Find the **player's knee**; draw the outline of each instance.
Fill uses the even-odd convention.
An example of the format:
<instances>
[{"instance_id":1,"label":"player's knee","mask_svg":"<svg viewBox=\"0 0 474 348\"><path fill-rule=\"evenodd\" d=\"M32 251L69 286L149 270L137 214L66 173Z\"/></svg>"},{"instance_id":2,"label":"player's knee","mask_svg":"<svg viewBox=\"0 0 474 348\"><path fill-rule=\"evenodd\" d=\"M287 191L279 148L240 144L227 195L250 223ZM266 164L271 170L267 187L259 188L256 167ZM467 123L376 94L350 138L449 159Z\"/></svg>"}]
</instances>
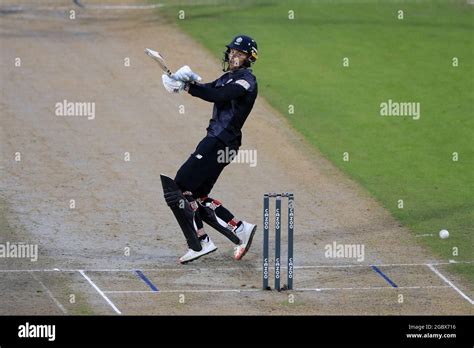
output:
<instances>
[{"instance_id":1,"label":"player's knee","mask_svg":"<svg viewBox=\"0 0 474 348\"><path fill-rule=\"evenodd\" d=\"M188 176L182 175L179 170L174 180L175 182L178 186L183 192L188 191L192 191L190 186L191 186L190 180Z\"/></svg>"}]
</instances>

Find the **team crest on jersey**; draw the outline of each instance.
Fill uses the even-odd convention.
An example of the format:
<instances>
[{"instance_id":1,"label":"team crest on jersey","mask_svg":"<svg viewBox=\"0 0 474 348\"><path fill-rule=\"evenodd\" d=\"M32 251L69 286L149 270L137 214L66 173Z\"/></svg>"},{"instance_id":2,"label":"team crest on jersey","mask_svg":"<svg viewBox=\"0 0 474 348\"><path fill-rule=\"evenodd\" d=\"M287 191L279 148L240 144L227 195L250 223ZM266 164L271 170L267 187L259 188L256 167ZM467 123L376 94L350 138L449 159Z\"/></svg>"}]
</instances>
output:
<instances>
[{"instance_id":1,"label":"team crest on jersey","mask_svg":"<svg viewBox=\"0 0 474 348\"><path fill-rule=\"evenodd\" d=\"M190 204L190 206L194 212L195 211L198 210L199 206L198 208L198 203L195 201L191 201Z\"/></svg>"}]
</instances>

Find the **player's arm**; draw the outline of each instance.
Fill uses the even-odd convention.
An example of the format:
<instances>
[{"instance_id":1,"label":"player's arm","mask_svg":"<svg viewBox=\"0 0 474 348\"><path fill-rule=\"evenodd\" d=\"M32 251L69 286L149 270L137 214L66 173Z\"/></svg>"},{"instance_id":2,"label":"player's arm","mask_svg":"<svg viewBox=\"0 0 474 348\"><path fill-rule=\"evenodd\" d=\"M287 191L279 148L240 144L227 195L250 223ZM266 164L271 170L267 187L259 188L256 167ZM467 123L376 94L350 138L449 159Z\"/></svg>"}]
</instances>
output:
<instances>
[{"instance_id":1,"label":"player's arm","mask_svg":"<svg viewBox=\"0 0 474 348\"><path fill-rule=\"evenodd\" d=\"M198 83L195 81L190 81L186 82L181 80L176 80L175 78L171 77L166 74L162 74L162 81L165 88L169 93L179 93L183 90L189 91L188 90L190 84L194 84L203 88L210 89L214 89L217 80L209 83L203 84Z\"/></svg>"},{"instance_id":2,"label":"player's arm","mask_svg":"<svg viewBox=\"0 0 474 348\"><path fill-rule=\"evenodd\" d=\"M204 85L191 83L186 85L185 89L191 95L212 103L229 101L237 98L245 94L247 90L244 86L238 83L234 83L226 85L220 88L215 88L211 85L207 84Z\"/></svg>"},{"instance_id":3,"label":"player's arm","mask_svg":"<svg viewBox=\"0 0 474 348\"><path fill-rule=\"evenodd\" d=\"M202 83L194 82L193 84L197 85L198 86L202 86L208 88L215 88L215 85L218 80L219 79L217 79L213 81L208 83Z\"/></svg>"}]
</instances>

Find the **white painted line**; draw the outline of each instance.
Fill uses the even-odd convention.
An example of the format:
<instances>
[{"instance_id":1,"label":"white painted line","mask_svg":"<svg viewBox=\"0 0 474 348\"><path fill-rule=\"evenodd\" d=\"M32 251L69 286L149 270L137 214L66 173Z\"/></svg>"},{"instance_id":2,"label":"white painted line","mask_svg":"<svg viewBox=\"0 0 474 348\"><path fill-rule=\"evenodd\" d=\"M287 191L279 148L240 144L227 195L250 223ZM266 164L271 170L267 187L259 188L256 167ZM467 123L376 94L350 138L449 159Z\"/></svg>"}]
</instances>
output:
<instances>
[{"instance_id":1,"label":"white painted line","mask_svg":"<svg viewBox=\"0 0 474 348\"><path fill-rule=\"evenodd\" d=\"M163 7L163 4L153 4L149 5L89 5L85 8L100 9L120 10L124 10L135 9L140 10L153 9Z\"/></svg>"},{"instance_id":2,"label":"white painted line","mask_svg":"<svg viewBox=\"0 0 474 348\"><path fill-rule=\"evenodd\" d=\"M75 273L73 272L78 272L81 270L76 269L72 270L68 270L64 269L65 270L53 269L14 269L12 270L0 270L0 273L4 272L5 273L12 272L10 273L23 272L68 272Z\"/></svg>"},{"instance_id":3,"label":"white painted line","mask_svg":"<svg viewBox=\"0 0 474 348\"><path fill-rule=\"evenodd\" d=\"M88 5L81 2L83 1L76 1L78 2L77 6L79 6L85 9L102 10L148 10L153 9L160 8L164 6L164 4L147 4L125 5ZM60 11L69 10L73 8L77 10L77 7L69 6L33 6L10 6L5 8L4 10L15 12L24 11Z\"/></svg>"},{"instance_id":4,"label":"white painted line","mask_svg":"<svg viewBox=\"0 0 474 348\"><path fill-rule=\"evenodd\" d=\"M449 286L411 286L399 287L395 288L391 286L382 287L363 287L357 288L353 287L331 288L298 288L293 291L345 291L349 290L353 291L360 290L388 290L411 289L432 289L445 288L449 288Z\"/></svg>"},{"instance_id":5,"label":"white painted line","mask_svg":"<svg viewBox=\"0 0 474 348\"><path fill-rule=\"evenodd\" d=\"M29 272L33 278L37 281L46 292L48 295L62 312L64 313L62 314L67 314L67 312L63 305L56 299L52 293L44 284L40 279L36 277L36 276L33 272Z\"/></svg>"},{"instance_id":6,"label":"white painted line","mask_svg":"<svg viewBox=\"0 0 474 348\"><path fill-rule=\"evenodd\" d=\"M432 264L428 264L427 266L436 274L445 282L461 295L464 298L472 305L474 304L474 301L465 294L450 281L435 268Z\"/></svg>"},{"instance_id":7,"label":"white painted line","mask_svg":"<svg viewBox=\"0 0 474 348\"><path fill-rule=\"evenodd\" d=\"M331 265L297 266L294 268L302 269L325 268L341 268L362 267L370 267L374 266L379 267L404 267L423 266L427 266L428 264L439 265L446 265L458 263L463 264L469 264L474 263L474 261L458 261L454 262L448 262L426 263L410 263L378 264L374 265L360 264L351 264L335 265Z\"/></svg>"},{"instance_id":8,"label":"white painted line","mask_svg":"<svg viewBox=\"0 0 474 348\"><path fill-rule=\"evenodd\" d=\"M127 269L115 269L109 268L99 269L88 269L82 271L91 272L134 272L138 269L144 272L165 271L175 272L190 271L198 272L211 271L230 271L237 270L242 271L246 269L253 270L261 270L261 265L253 267L244 267L212 268L189 268L185 266L178 268L144 268L138 267ZM463 264L473 264L474 260L472 261L461 261L439 262L417 263L372 264L352 264L330 265L316 265L294 266L294 269L307 269L330 268L340 268L363 267L370 267L374 266L379 267L403 267L422 266L426 266L430 264L436 266L440 265ZM31 272L80 272L82 269L59 269L24 269L0 270L0 273ZM288 267L282 265L280 268L285 269Z\"/></svg>"},{"instance_id":9,"label":"white painted line","mask_svg":"<svg viewBox=\"0 0 474 348\"><path fill-rule=\"evenodd\" d=\"M179 290L161 290L157 292L150 290L134 290L112 291L104 291L104 293L119 294L151 293L157 294L160 293L208 293L231 292L260 292L264 293L267 290L259 289L194 289L188 290L183 289ZM341 288L298 288L291 290L285 290L288 292L298 292L298 291L302 292L307 291L307 292L316 291L316 292L323 291L331 291L350 290L354 291L359 290L387 290L410 289L430 289L449 288L449 286L445 285L443 286L412 286L393 288L395 287L365 287L357 288L353 287Z\"/></svg>"},{"instance_id":10,"label":"white painted line","mask_svg":"<svg viewBox=\"0 0 474 348\"><path fill-rule=\"evenodd\" d=\"M257 292L264 291L261 289L190 289L186 290L182 289L183 290L161 290L157 291L147 290L135 290L113 291L104 291L104 293L120 294L135 293L192 293L208 293L231 292Z\"/></svg>"},{"instance_id":11,"label":"white painted line","mask_svg":"<svg viewBox=\"0 0 474 348\"><path fill-rule=\"evenodd\" d=\"M162 4L149 4L127 5L91 5L83 4L84 8L89 9L93 9L120 10L143 10L159 8L165 6Z\"/></svg>"},{"instance_id":12,"label":"white painted line","mask_svg":"<svg viewBox=\"0 0 474 348\"><path fill-rule=\"evenodd\" d=\"M79 272L94 288L107 302L114 310L116 313L121 314L122 314L120 311L114 304L104 293L89 277L85 274L83 270L79 270Z\"/></svg>"},{"instance_id":13,"label":"white painted line","mask_svg":"<svg viewBox=\"0 0 474 348\"><path fill-rule=\"evenodd\" d=\"M208 271L229 271L238 270L240 271L245 270L245 267L211 268L189 268L184 266L181 268L160 268L162 269L154 268L141 268L139 269L145 272L164 271L176 272L189 271L199 272ZM318 265L298 266L294 266L294 269L307 269L330 268L340 268L363 267L372 267L374 264L343 264L341 265ZM425 266L429 263L395 263L393 264L379 264L374 266L381 267L402 267ZM88 272L129 272L137 269L92 269ZM428 264L441 265L447 265L455 263L466 264L474 263L474 261L458 261L454 262L444 262L430 263ZM261 265L249 268L252 270L261 270ZM288 267L282 265L280 269L285 269ZM269 267L272 269L275 267L271 266Z\"/></svg>"}]
</instances>

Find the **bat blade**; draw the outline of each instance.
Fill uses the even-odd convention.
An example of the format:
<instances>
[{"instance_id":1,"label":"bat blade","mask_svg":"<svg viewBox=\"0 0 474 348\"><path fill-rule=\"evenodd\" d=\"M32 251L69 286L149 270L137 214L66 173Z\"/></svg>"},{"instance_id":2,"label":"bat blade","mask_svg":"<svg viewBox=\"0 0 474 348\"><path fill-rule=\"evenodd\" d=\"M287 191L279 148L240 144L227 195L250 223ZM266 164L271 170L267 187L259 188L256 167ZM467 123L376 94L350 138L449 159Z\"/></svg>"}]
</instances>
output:
<instances>
[{"instance_id":1,"label":"bat blade","mask_svg":"<svg viewBox=\"0 0 474 348\"><path fill-rule=\"evenodd\" d=\"M171 77L172 73L171 72L166 65L164 58L159 52L152 50L148 48L145 48L145 52L146 54L157 62L165 73L169 76Z\"/></svg>"}]
</instances>

